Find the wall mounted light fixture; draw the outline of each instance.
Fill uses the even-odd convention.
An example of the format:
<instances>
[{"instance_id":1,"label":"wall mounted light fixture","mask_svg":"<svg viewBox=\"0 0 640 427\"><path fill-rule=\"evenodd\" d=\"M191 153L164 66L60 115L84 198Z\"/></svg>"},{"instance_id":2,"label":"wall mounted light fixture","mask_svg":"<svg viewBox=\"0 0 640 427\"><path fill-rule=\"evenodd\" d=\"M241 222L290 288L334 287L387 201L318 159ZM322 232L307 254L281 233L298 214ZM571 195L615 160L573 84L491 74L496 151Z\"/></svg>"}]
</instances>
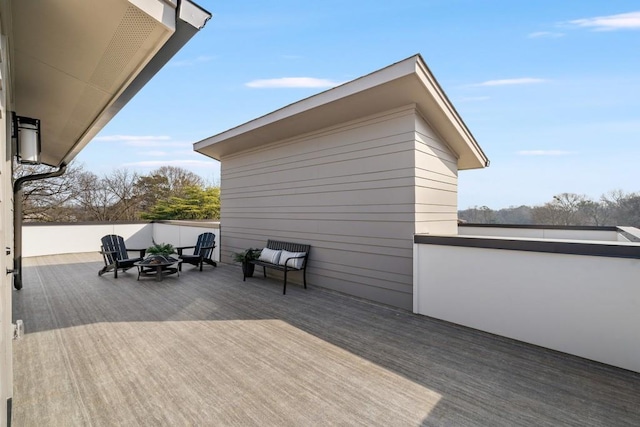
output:
<instances>
[{"instance_id":1,"label":"wall mounted light fixture","mask_svg":"<svg viewBox=\"0 0 640 427\"><path fill-rule=\"evenodd\" d=\"M17 154L19 163L34 164L40 164L41 142L41 137L40 120L21 116L13 115L14 120L13 135L17 141Z\"/></svg>"}]
</instances>

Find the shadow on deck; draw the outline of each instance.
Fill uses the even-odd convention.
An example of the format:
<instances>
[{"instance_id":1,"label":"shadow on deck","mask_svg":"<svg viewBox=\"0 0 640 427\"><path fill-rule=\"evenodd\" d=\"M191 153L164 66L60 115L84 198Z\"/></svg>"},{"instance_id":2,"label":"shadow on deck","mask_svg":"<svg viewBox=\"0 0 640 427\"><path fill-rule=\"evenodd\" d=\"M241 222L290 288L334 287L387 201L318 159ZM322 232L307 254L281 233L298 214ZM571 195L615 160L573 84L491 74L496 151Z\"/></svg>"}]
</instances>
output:
<instances>
[{"instance_id":1,"label":"shadow on deck","mask_svg":"<svg viewBox=\"0 0 640 427\"><path fill-rule=\"evenodd\" d=\"M25 320L25 339L14 343L13 425L326 425L409 426L515 425L640 426L640 375L586 360L316 288L291 287L283 297L280 282L255 278L243 283L239 266L222 266L201 272L186 266L180 276L169 276L163 282L136 280L134 269L114 279L112 275L96 276L101 264L96 255L84 254L25 259L24 290L14 293L14 318Z\"/></svg>"}]
</instances>

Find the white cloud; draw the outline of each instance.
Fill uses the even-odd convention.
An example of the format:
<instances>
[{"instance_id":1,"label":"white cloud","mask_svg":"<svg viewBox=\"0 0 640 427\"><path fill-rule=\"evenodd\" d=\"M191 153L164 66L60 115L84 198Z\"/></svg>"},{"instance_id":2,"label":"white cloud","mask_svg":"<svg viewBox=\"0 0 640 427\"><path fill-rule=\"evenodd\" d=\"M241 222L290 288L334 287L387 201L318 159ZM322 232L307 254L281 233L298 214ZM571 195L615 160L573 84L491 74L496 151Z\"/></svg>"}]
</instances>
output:
<instances>
[{"instance_id":1,"label":"white cloud","mask_svg":"<svg viewBox=\"0 0 640 427\"><path fill-rule=\"evenodd\" d=\"M558 150L524 150L522 151L518 151L519 156L520 155L527 156L561 156L570 154L572 153L568 151Z\"/></svg>"},{"instance_id":2,"label":"white cloud","mask_svg":"<svg viewBox=\"0 0 640 427\"><path fill-rule=\"evenodd\" d=\"M144 155L154 157L161 157L169 155L169 153L164 151L155 151L151 150L151 151L140 152L139 155Z\"/></svg>"},{"instance_id":3,"label":"white cloud","mask_svg":"<svg viewBox=\"0 0 640 427\"><path fill-rule=\"evenodd\" d=\"M539 32L534 32L529 34L527 38L557 38L562 37L566 34L558 32L541 31Z\"/></svg>"},{"instance_id":4,"label":"white cloud","mask_svg":"<svg viewBox=\"0 0 640 427\"><path fill-rule=\"evenodd\" d=\"M181 67L193 66L201 63L205 63L217 58L214 56L201 55L195 58L182 60L174 60L169 63L170 66Z\"/></svg>"},{"instance_id":5,"label":"white cloud","mask_svg":"<svg viewBox=\"0 0 640 427\"><path fill-rule=\"evenodd\" d=\"M170 136L163 136L142 135L138 136L128 135L111 135L109 136L102 136L94 138L96 141L115 142L121 142L128 146L139 147L157 148L178 147L191 147L192 142L180 141L172 141Z\"/></svg>"},{"instance_id":6,"label":"white cloud","mask_svg":"<svg viewBox=\"0 0 640 427\"><path fill-rule=\"evenodd\" d=\"M309 77L284 77L286 78L266 79L254 80L244 84L245 86L253 88L328 88L337 86L341 84L340 82L336 82L326 79L321 79Z\"/></svg>"},{"instance_id":7,"label":"white cloud","mask_svg":"<svg viewBox=\"0 0 640 427\"><path fill-rule=\"evenodd\" d=\"M155 148L181 147L191 146L191 142L177 141L169 141L147 140L142 140L138 141L129 141L124 144L130 146L144 148L142 147Z\"/></svg>"},{"instance_id":8,"label":"white cloud","mask_svg":"<svg viewBox=\"0 0 640 427\"><path fill-rule=\"evenodd\" d=\"M144 135L140 136L126 135L110 135L108 136L101 136L94 138L94 140L101 141L123 141L127 142L144 141L171 140L170 136L154 136Z\"/></svg>"},{"instance_id":9,"label":"white cloud","mask_svg":"<svg viewBox=\"0 0 640 427\"><path fill-rule=\"evenodd\" d=\"M526 77L524 78L503 79L497 80L491 80L479 83L472 86L495 86L516 85L535 84L540 83L548 81L540 78L532 78Z\"/></svg>"},{"instance_id":10,"label":"white cloud","mask_svg":"<svg viewBox=\"0 0 640 427\"><path fill-rule=\"evenodd\" d=\"M640 11L631 12L620 14L573 20L568 22L568 24L585 28L590 28L596 31L610 31L624 29L640 29Z\"/></svg>"},{"instance_id":11,"label":"white cloud","mask_svg":"<svg viewBox=\"0 0 640 427\"><path fill-rule=\"evenodd\" d=\"M156 161L144 161L124 163L122 166L127 167L157 168L163 166L174 166L187 168L192 167L209 167L215 164L214 160L207 161L201 160L158 160Z\"/></svg>"}]
</instances>

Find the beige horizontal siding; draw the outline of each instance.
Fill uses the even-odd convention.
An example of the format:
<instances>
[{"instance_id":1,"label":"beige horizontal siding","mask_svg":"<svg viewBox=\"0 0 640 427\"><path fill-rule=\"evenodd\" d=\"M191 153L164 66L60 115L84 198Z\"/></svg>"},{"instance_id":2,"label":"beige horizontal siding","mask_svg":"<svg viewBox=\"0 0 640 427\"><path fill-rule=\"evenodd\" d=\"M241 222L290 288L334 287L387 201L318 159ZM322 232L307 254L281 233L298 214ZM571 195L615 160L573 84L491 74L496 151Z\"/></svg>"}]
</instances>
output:
<instances>
[{"instance_id":1,"label":"beige horizontal siding","mask_svg":"<svg viewBox=\"0 0 640 427\"><path fill-rule=\"evenodd\" d=\"M222 159L221 219L223 236L222 247L223 260L233 252L249 247L261 247L271 238L312 244L307 281L312 284L411 309L413 284L412 241L414 228L415 186L414 160L415 150L414 111L409 107L290 140L278 142L259 149L235 154ZM299 275L292 274L292 281L299 281Z\"/></svg>"},{"instance_id":2,"label":"beige horizontal siding","mask_svg":"<svg viewBox=\"0 0 640 427\"><path fill-rule=\"evenodd\" d=\"M455 154L429 126L426 120L418 114L416 118L415 192L415 233L445 234L457 234L457 158Z\"/></svg>"},{"instance_id":3,"label":"beige horizontal siding","mask_svg":"<svg viewBox=\"0 0 640 427\"><path fill-rule=\"evenodd\" d=\"M252 247L262 247L268 239L278 239L311 244L307 281L311 284L324 287L408 309L412 308L413 270L413 234L422 229L448 230L457 222L457 158L416 112L413 105L403 108L298 137L222 158L222 258L227 261L233 252ZM300 281L299 275L292 274L291 281Z\"/></svg>"},{"instance_id":4,"label":"beige horizontal siding","mask_svg":"<svg viewBox=\"0 0 640 427\"><path fill-rule=\"evenodd\" d=\"M412 287L410 285L406 291L396 291L383 287L372 286L365 280L359 279L356 281L349 281L342 277L334 277L317 275L318 280L321 280L325 287L331 289L338 289L342 292L359 297L375 301L383 301L389 305L399 307L411 307L413 303Z\"/></svg>"}]
</instances>

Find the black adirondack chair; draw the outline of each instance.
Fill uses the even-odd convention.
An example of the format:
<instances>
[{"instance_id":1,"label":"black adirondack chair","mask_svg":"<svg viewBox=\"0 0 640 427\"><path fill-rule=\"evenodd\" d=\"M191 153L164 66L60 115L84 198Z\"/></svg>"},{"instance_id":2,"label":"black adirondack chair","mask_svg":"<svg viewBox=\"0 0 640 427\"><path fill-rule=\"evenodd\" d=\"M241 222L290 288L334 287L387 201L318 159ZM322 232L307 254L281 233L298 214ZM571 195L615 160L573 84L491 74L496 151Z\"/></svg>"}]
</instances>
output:
<instances>
[{"instance_id":1,"label":"black adirondack chair","mask_svg":"<svg viewBox=\"0 0 640 427\"><path fill-rule=\"evenodd\" d=\"M216 247L215 242L215 233L207 232L199 235L195 246L180 247L176 248L179 258L185 263L191 264L195 266L199 266L201 272L203 269L203 264L206 263L215 267L217 266L216 262L212 260L213 250ZM183 249L194 248L193 254L183 254ZM181 271L182 264L181 262L178 267Z\"/></svg>"},{"instance_id":2,"label":"black adirondack chair","mask_svg":"<svg viewBox=\"0 0 640 427\"><path fill-rule=\"evenodd\" d=\"M103 257L105 265L98 273L99 277L105 273L114 270L114 278L117 278L118 270L126 271L134 266L134 263L142 260L145 254L146 249L133 249L127 250L123 237L116 235L106 235L101 240L101 253ZM130 258L128 252L130 251L140 251L140 256L138 257Z\"/></svg>"}]
</instances>

